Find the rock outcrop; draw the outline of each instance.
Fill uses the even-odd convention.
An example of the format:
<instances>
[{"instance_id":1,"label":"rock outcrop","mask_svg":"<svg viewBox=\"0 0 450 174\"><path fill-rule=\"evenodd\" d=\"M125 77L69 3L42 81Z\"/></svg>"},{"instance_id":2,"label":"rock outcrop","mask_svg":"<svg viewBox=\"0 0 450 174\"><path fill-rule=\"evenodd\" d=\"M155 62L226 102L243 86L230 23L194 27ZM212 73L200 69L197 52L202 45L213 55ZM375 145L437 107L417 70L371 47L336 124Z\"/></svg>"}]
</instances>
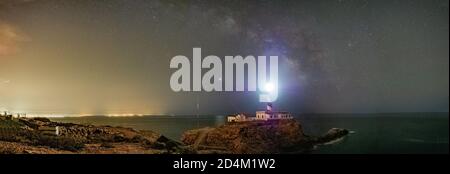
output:
<instances>
[{"instance_id":1,"label":"rock outcrop","mask_svg":"<svg viewBox=\"0 0 450 174\"><path fill-rule=\"evenodd\" d=\"M325 143L342 137L348 134L348 131L344 129L333 128L326 135L319 137L312 137L305 135L300 124L294 120L273 120L269 121L261 121L234 123L223 125L216 128L207 128L192 130L185 132L182 137L182 142L189 145L200 153L214 153L257 154L296 153L304 153L310 151L315 145Z\"/></svg>"}]
</instances>

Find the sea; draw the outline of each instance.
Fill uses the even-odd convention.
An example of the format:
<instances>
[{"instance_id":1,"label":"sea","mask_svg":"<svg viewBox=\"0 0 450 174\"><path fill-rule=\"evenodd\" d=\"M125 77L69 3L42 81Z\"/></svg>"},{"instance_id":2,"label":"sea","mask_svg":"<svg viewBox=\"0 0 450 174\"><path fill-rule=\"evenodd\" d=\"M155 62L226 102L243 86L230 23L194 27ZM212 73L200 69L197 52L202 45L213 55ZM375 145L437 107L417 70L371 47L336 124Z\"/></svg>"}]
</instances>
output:
<instances>
[{"instance_id":1,"label":"sea","mask_svg":"<svg viewBox=\"0 0 450 174\"><path fill-rule=\"evenodd\" d=\"M305 134L317 136L324 134L331 128L344 128L350 130L350 134L344 138L327 144L317 146L311 153L316 154L430 154L449 153L449 113L386 113L384 114L299 114L295 117L302 125ZM226 123L226 116L216 115L212 116L143 116L121 117L96 116L51 118L52 121L99 125L105 125L129 127L139 130L151 130L162 134L173 139L180 140L182 133L187 130L205 127L215 127Z\"/></svg>"}]
</instances>

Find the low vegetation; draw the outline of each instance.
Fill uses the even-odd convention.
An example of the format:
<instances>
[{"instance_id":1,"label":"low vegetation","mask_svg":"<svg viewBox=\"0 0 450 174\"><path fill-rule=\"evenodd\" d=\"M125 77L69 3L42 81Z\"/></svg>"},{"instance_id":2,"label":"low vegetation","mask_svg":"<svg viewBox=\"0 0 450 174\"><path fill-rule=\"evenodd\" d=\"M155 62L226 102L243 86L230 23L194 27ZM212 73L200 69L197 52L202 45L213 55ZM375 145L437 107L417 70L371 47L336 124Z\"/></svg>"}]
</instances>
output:
<instances>
[{"instance_id":1,"label":"low vegetation","mask_svg":"<svg viewBox=\"0 0 450 174\"><path fill-rule=\"evenodd\" d=\"M30 130L24 130L16 128L0 128L0 141L15 142L22 143L35 146L47 146L53 148L64 150L74 151L82 149L84 146L84 142L71 137L61 136L48 135L38 132Z\"/></svg>"},{"instance_id":2,"label":"low vegetation","mask_svg":"<svg viewBox=\"0 0 450 174\"><path fill-rule=\"evenodd\" d=\"M129 128L106 126L97 126L85 124L62 123L54 122L46 118L9 118L0 116L0 154L15 153L107 153L125 153L129 152L134 153L163 153L166 151L172 153L177 151L177 146L182 144L173 143L175 142L151 131L139 131ZM152 148L153 146L158 148L159 149Z\"/></svg>"}]
</instances>

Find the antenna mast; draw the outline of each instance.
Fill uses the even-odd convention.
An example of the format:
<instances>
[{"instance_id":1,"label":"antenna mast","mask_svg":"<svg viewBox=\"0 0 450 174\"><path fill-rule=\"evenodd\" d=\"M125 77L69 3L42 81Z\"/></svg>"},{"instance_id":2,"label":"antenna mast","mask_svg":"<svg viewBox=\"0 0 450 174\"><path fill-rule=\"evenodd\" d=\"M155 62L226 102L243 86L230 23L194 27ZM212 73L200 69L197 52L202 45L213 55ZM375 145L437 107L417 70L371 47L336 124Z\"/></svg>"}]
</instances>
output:
<instances>
[{"instance_id":1,"label":"antenna mast","mask_svg":"<svg viewBox=\"0 0 450 174\"><path fill-rule=\"evenodd\" d=\"M199 98L197 94L196 101L196 106L197 110L196 115L197 119L196 117L197 121L197 128L199 128L200 127L199 122L199 106L200 108L199 102Z\"/></svg>"}]
</instances>

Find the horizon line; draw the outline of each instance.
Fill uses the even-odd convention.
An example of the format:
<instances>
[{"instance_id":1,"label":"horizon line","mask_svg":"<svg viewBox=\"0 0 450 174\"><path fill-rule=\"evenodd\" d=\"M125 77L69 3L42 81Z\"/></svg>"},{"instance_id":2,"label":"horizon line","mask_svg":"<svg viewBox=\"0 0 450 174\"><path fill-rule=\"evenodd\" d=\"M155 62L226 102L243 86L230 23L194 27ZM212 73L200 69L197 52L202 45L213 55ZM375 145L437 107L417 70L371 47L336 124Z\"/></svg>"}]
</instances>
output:
<instances>
[{"instance_id":1,"label":"horizon line","mask_svg":"<svg viewBox=\"0 0 450 174\"><path fill-rule=\"evenodd\" d=\"M195 113L189 114L26 114L26 117L32 118L41 117L57 118L72 117L135 117L156 116L224 116L236 114L233 111L233 114L201 114L199 115ZM430 113L449 113L449 111L422 111L418 112L356 112L352 113L346 112L313 112L295 113L292 114L296 115L306 115L310 114L319 115L339 114L360 115L382 114L409 114ZM18 113L15 113L11 115L14 115ZM0 113L0 115L2 114L4 113Z\"/></svg>"}]
</instances>

